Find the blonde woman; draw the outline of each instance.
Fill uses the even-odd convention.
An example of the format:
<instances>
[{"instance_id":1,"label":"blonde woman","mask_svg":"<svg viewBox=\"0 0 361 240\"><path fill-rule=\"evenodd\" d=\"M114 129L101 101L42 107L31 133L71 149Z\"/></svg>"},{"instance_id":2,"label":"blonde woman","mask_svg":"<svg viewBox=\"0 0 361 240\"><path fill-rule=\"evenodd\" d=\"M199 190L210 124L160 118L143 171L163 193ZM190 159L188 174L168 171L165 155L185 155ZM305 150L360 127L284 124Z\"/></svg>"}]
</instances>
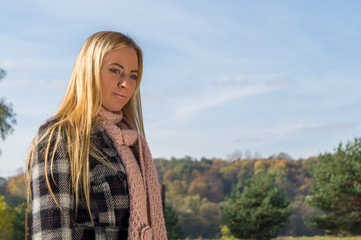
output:
<instances>
[{"instance_id":1,"label":"blonde woman","mask_svg":"<svg viewBox=\"0 0 361 240\"><path fill-rule=\"evenodd\" d=\"M42 125L33 141L27 157L27 175L29 194L32 201L33 226L32 231L33 239L151 239L158 240L167 239L156 172L144 135L141 105L139 88L142 76L143 66L142 52L139 46L130 38L120 33L107 31L97 33L89 37L82 47L76 60L68 88L56 114Z\"/></svg>"}]
</instances>

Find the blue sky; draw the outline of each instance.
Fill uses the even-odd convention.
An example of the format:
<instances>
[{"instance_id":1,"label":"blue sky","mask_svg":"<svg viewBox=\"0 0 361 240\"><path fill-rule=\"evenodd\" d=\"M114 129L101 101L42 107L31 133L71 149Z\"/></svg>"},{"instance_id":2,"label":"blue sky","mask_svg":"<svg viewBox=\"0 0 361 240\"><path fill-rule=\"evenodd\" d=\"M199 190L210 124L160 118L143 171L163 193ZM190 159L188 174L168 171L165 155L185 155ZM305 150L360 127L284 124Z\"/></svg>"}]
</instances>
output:
<instances>
[{"instance_id":1,"label":"blue sky","mask_svg":"<svg viewBox=\"0 0 361 240\"><path fill-rule=\"evenodd\" d=\"M181 157L188 155L198 159L204 156L225 158L235 151L257 153L264 157L281 152L286 152L296 159L310 157L326 151L332 151L338 143L360 135L361 125L361 67L361 2L356 0L340 1L333 0L307 1L245 1L241 0L217 1L204 0L182 1L145 0L139 1L82 1L13 1L2 2L0 20L0 68L7 70L7 75L0 83L0 96L12 103L18 121L13 135L0 142L0 177L14 174L16 169L23 167L27 150L40 124L55 113L65 92L76 56L86 38L97 31L112 30L123 32L133 37L144 50L144 75L142 83L142 95L144 116L147 138L154 157Z\"/></svg>"}]
</instances>

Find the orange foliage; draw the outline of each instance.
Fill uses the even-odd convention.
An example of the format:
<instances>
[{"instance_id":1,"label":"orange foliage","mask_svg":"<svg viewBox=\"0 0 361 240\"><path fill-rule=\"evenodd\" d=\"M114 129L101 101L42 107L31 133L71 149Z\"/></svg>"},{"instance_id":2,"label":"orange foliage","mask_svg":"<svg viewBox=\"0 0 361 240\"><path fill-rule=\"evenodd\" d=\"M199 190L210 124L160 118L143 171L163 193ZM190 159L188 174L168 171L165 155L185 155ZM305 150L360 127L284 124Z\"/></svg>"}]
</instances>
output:
<instances>
[{"instance_id":1,"label":"orange foliage","mask_svg":"<svg viewBox=\"0 0 361 240\"><path fill-rule=\"evenodd\" d=\"M176 178L174 171L172 169L168 169L165 173L163 177L163 182L165 183L174 181Z\"/></svg>"},{"instance_id":2,"label":"orange foliage","mask_svg":"<svg viewBox=\"0 0 361 240\"><path fill-rule=\"evenodd\" d=\"M188 189L188 192L186 193L193 195L199 195L203 197L206 196L206 195L208 191L208 184L206 183L206 179L203 175L203 177L200 176L198 177L192 181Z\"/></svg>"},{"instance_id":3,"label":"orange foliage","mask_svg":"<svg viewBox=\"0 0 361 240\"><path fill-rule=\"evenodd\" d=\"M10 177L10 178L7 184L7 190L12 196L19 197L25 197L26 192L25 189L25 175L23 174L21 174L16 176Z\"/></svg>"}]
</instances>

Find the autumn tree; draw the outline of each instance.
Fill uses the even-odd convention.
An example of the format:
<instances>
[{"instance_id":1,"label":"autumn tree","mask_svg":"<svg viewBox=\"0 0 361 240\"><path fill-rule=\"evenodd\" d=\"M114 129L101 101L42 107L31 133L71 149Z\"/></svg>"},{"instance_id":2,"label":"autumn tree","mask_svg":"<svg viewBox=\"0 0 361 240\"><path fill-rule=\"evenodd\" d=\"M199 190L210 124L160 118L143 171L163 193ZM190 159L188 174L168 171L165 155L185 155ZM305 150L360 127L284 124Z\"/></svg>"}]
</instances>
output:
<instances>
[{"instance_id":1,"label":"autumn tree","mask_svg":"<svg viewBox=\"0 0 361 240\"><path fill-rule=\"evenodd\" d=\"M188 184L192 179L192 174L193 170L198 170L196 171L202 172L204 169L200 163L200 162L193 160L191 157L187 156L182 159L177 160L173 158L172 157L171 162L176 162L176 164L173 170L178 179L185 180Z\"/></svg>"},{"instance_id":2,"label":"autumn tree","mask_svg":"<svg viewBox=\"0 0 361 240\"><path fill-rule=\"evenodd\" d=\"M206 197L209 200L213 202L219 202L224 199L222 179L220 174L212 171L207 171L209 172L201 174L196 170L194 170L194 172L198 172L198 176L196 176L194 180L190 183L187 194L192 195L198 195L202 198Z\"/></svg>"},{"instance_id":3,"label":"autumn tree","mask_svg":"<svg viewBox=\"0 0 361 240\"><path fill-rule=\"evenodd\" d=\"M361 234L361 148L361 137L355 139L352 141L348 141L344 146L341 142L336 149L334 154L329 153L321 154L316 161L310 163L310 171L314 184L310 195L306 199L310 205L315 207L323 212L323 214L310 219L310 226L319 229L323 229L327 234L338 235L357 235Z\"/></svg>"},{"instance_id":4,"label":"autumn tree","mask_svg":"<svg viewBox=\"0 0 361 240\"><path fill-rule=\"evenodd\" d=\"M0 214L0 218L6 220L6 227L9 231L4 231L3 237L7 233L7 238L0 238L1 239L17 240L25 238L25 213L28 207L25 197L25 191L24 174L18 174L18 175L10 177L6 184L1 187L1 195L3 193L2 200L8 202L2 205L3 210ZM0 219L0 230L2 224ZM1 200L0 203L1 206Z\"/></svg>"},{"instance_id":5,"label":"autumn tree","mask_svg":"<svg viewBox=\"0 0 361 240\"><path fill-rule=\"evenodd\" d=\"M0 195L0 239L10 239L10 238L12 234L13 227L12 222L12 215L10 210L4 199L4 198L5 197Z\"/></svg>"},{"instance_id":6,"label":"autumn tree","mask_svg":"<svg viewBox=\"0 0 361 240\"><path fill-rule=\"evenodd\" d=\"M14 111L13 113L12 105L5 102L4 98L1 98L0 101L0 135L3 140L7 137L7 135L12 133L13 129L12 125L16 124L15 115ZM0 69L0 81L5 75L5 71L2 69ZM0 153L1 155L1 151L0 149Z\"/></svg>"},{"instance_id":7,"label":"autumn tree","mask_svg":"<svg viewBox=\"0 0 361 240\"><path fill-rule=\"evenodd\" d=\"M221 240L238 240L238 238L234 237L226 225L224 225L221 229Z\"/></svg>"},{"instance_id":8,"label":"autumn tree","mask_svg":"<svg viewBox=\"0 0 361 240\"><path fill-rule=\"evenodd\" d=\"M18 204L25 201L25 175L24 173L20 173L20 174L10 177L9 178L6 185L6 190L5 195L4 193L7 202L10 203L17 205Z\"/></svg>"},{"instance_id":9,"label":"autumn tree","mask_svg":"<svg viewBox=\"0 0 361 240\"><path fill-rule=\"evenodd\" d=\"M232 235L239 238L256 239L269 239L276 236L278 231L288 222L288 218L290 215L289 200L285 197L284 193L278 184L276 175L268 172L263 168L259 168L252 178L246 181L240 181L232 191L222 208L223 216L224 220Z\"/></svg>"}]
</instances>

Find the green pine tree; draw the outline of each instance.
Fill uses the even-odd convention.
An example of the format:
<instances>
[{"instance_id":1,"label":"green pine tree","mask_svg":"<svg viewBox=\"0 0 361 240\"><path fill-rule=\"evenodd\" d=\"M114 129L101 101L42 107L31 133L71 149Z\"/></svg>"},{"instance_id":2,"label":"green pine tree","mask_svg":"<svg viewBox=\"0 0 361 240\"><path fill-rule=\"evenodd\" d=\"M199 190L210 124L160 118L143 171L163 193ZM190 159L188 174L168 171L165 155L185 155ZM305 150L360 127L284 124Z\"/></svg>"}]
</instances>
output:
<instances>
[{"instance_id":1,"label":"green pine tree","mask_svg":"<svg viewBox=\"0 0 361 240\"><path fill-rule=\"evenodd\" d=\"M16 207L10 205L9 209L12 215L12 225L13 227L11 236L10 240L21 240L25 239L25 214L27 210L28 206L25 202L21 202L23 203L19 203ZM30 222L29 223L29 228L31 228L31 217L29 217ZM29 239L31 239L30 232L29 234Z\"/></svg>"},{"instance_id":2,"label":"green pine tree","mask_svg":"<svg viewBox=\"0 0 361 240\"><path fill-rule=\"evenodd\" d=\"M329 153L321 154L318 159L310 164L310 171L314 184L311 195L306 198L306 202L324 212L322 215L314 217L309 220L309 226L319 229L323 229L327 234L338 235L357 235L361 234L361 148L361 137L348 142L344 145L340 143L334 154Z\"/></svg>"},{"instance_id":3,"label":"green pine tree","mask_svg":"<svg viewBox=\"0 0 361 240\"><path fill-rule=\"evenodd\" d=\"M282 190L277 183L277 177L275 174L269 173L262 167L250 180L238 183L236 187L232 191L222 208L224 220L232 235L238 238L255 239L270 239L276 236L278 231L288 222L288 218L290 215L289 201L285 196Z\"/></svg>"},{"instance_id":4,"label":"green pine tree","mask_svg":"<svg viewBox=\"0 0 361 240\"><path fill-rule=\"evenodd\" d=\"M183 233L179 225L177 214L173 209L171 206L167 205L165 208L165 222L167 233L168 240L169 239L178 239L183 237Z\"/></svg>"}]
</instances>

